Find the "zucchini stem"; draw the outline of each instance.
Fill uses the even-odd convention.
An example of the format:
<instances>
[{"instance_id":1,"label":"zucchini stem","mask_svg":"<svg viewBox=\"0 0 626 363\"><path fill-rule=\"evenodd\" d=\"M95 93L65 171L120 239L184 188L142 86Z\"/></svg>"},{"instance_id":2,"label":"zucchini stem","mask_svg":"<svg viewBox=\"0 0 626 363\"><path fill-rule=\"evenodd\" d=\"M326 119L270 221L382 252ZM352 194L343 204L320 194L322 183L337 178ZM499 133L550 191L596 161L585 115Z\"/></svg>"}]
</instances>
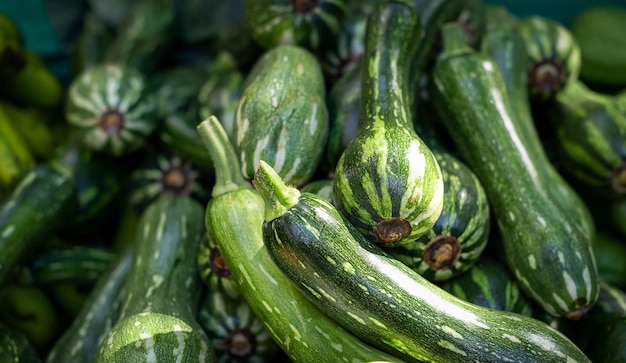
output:
<instances>
[{"instance_id":1,"label":"zucchini stem","mask_svg":"<svg viewBox=\"0 0 626 363\"><path fill-rule=\"evenodd\" d=\"M209 118L201 122L197 128L201 138L213 161L215 170L215 184L212 191L212 197L216 197L230 192L244 188L251 188L250 184L243 176L241 171L239 159L237 157L236 152L219 120L214 116L210 116Z\"/></svg>"},{"instance_id":2,"label":"zucchini stem","mask_svg":"<svg viewBox=\"0 0 626 363\"><path fill-rule=\"evenodd\" d=\"M297 204L301 193L297 188L286 185L274 169L266 161L261 160L253 181L255 187L262 196L265 202L265 221L268 222L283 215L292 207Z\"/></svg>"}]
</instances>

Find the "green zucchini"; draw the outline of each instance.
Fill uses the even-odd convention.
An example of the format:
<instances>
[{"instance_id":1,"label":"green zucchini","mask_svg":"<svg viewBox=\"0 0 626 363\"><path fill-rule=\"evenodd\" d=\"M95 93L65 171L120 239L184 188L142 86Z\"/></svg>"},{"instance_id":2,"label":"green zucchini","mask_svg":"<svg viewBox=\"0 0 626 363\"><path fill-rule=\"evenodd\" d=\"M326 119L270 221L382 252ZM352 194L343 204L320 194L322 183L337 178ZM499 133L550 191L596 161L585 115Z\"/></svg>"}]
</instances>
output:
<instances>
[{"instance_id":1,"label":"green zucchini","mask_svg":"<svg viewBox=\"0 0 626 363\"><path fill-rule=\"evenodd\" d=\"M351 225L345 222L339 211L323 199L309 193L301 193L283 182L270 165L262 162L254 179L255 185L264 198L266 205L263 239L275 263L296 285L303 295L343 327L373 346L393 354L406 361L452 362L469 361L492 362L514 361L525 362L590 362L583 353L567 338L544 323L523 315L490 309L465 302L439 288L365 238Z\"/></svg>"},{"instance_id":2,"label":"green zucchini","mask_svg":"<svg viewBox=\"0 0 626 363\"><path fill-rule=\"evenodd\" d=\"M268 330L252 311L246 299L232 299L222 291L209 289L204 295L200 303L197 319L207 334L213 345L218 361L243 362L274 362L280 348L272 337Z\"/></svg>"},{"instance_id":3,"label":"green zucchini","mask_svg":"<svg viewBox=\"0 0 626 363\"><path fill-rule=\"evenodd\" d=\"M434 91L433 98L436 108L459 150L460 155L482 183L501 234L503 249L507 263L523 291L551 315L578 319L594 305L598 295L598 275L590 240L583 228L547 190L539 172L541 163L525 143L513 112L502 73L491 57L467 47L458 25L450 24L443 27L444 48L433 70Z\"/></svg>"},{"instance_id":4,"label":"green zucchini","mask_svg":"<svg viewBox=\"0 0 626 363\"><path fill-rule=\"evenodd\" d=\"M135 243L135 251L131 269L122 289L122 303L119 317L99 347L93 362L131 361L135 362L154 361L216 362L215 355L210 342L195 318L201 283L195 261L204 231L202 205L189 197L170 194L164 194L146 209L138 226L138 238Z\"/></svg>"},{"instance_id":5,"label":"green zucchini","mask_svg":"<svg viewBox=\"0 0 626 363\"><path fill-rule=\"evenodd\" d=\"M598 269L598 273L602 280L608 283L621 288L626 288L626 256L626 245L623 240L619 238L614 234L599 230L596 234L592 245Z\"/></svg>"},{"instance_id":6,"label":"green zucchini","mask_svg":"<svg viewBox=\"0 0 626 363\"><path fill-rule=\"evenodd\" d=\"M208 201L209 195L208 191L205 185L208 185L206 172L205 174L193 164L183 158L164 152L158 152L144 158L142 164L132 171L128 197L131 203L141 212L163 194L171 194L185 196L189 196L203 204Z\"/></svg>"},{"instance_id":7,"label":"green zucchini","mask_svg":"<svg viewBox=\"0 0 626 363\"><path fill-rule=\"evenodd\" d=\"M487 8L487 22L488 26L482 40L481 51L490 56L498 66L503 76L513 115L517 116L514 120L523 143L526 147L527 152L533 153L537 163L538 171L545 180L544 186L562 206L564 212L578 217L578 221L591 239L595 232L594 222L590 212L581 198L572 187L559 173L546 153L532 114L528 86L528 74L527 70L528 56L526 45L518 28L518 19L501 6Z\"/></svg>"},{"instance_id":8,"label":"green zucchini","mask_svg":"<svg viewBox=\"0 0 626 363\"><path fill-rule=\"evenodd\" d=\"M467 272L456 277L439 284L441 288L459 298L474 304L497 310L513 312L528 316L532 316L532 307L531 303L528 299L521 291L517 283L509 271L505 263L484 253Z\"/></svg>"},{"instance_id":9,"label":"green zucchini","mask_svg":"<svg viewBox=\"0 0 626 363\"><path fill-rule=\"evenodd\" d=\"M443 209L439 217L431 229L414 241L389 249L390 254L410 267L430 281L445 281L467 271L480 257L488 242L490 227L490 210L485 192L480 182L473 173L465 164L449 153L441 152L433 152L442 171L444 186L444 196Z\"/></svg>"},{"instance_id":10,"label":"green zucchini","mask_svg":"<svg viewBox=\"0 0 626 363\"><path fill-rule=\"evenodd\" d=\"M362 67L362 85L358 129L355 136L345 149L336 166L333 190L335 204L342 214L368 238L386 246L395 246L413 241L421 236L434 225L441 212L443 204L443 180L441 170L431 150L414 131L409 87L410 68L420 42L414 38L421 32L419 17L413 9L403 2L384 3L370 14L366 31L365 50Z\"/></svg>"},{"instance_id":11,"label":"green zucchini","mask_svg":"<svg viewBox=\"0 0 626 363\"><path fill-rule=\"evenodd\" d=\"M626 315L617 313L603 313L592 315L576 324L576 330L578 334L574 334L570 337L593 362L614 363L624 362L626 359Z\"/></svg>"},{"instance_id":12,"label":"green zucchini","mask_svg":"<svg viewBox=\"0 0 626 363\"><path fill-rule=\"evenodd\" d=\"M39 363L42 361L35 349L24 334L14 329L7 328L0 325L0 355L3 363Z\"/></svg>"},{"instance_id":13,"label":"green zucchini","mask_svg":"<svg viewBox=\"0 0 626 363\"><path fill-rule=\"evenodd\" d=\"M121 303L120 293L130 271L134 254L132 245L119 254L118 258L97 281L90 291L89 296L70 324L58 338L46 356L46 363L92 363L98 348L101 344L118 317Z\"/></svg>"},{"instance_id":14,"label":"green zucchini","mask_svg":"<svg viewBox=\"0 0 626 363\"><path fill-rule=\"evenodd\" d=\"M555 155L563 173L580 185L580 190L592 195L606 196L617 195L626 193L626 114L622 113L616 105L614 97L593 91L580 81L574 81L557 95L548 112L548 118L554 139Z\"/></svg>"},{"instance_id":15,"label":"green zucchini","mask_svg":"<svg viewBox=\"0 0 626 363\"><path fill-rule=\"evenodd\" d=\"M312 50L316 50L328 46L328 42L336 37L340 30L341 24L344 20L346 8L346 0L322 0L313 2L304 0L243 0L245 22L254 40L263 47L268 49L287 44L300 46Z\"/></svg>"},{"instance_id":16,"label":"green zucchini","mask_svg":"<svg viewBox=\"0 0 626 363\"><path fill-rule=\"evenodd\" d=\"M210 291L218 291L224 294L234 301L241 299L241 292L238 283L234 279L232 272L225 262L219 248L213 240L208 238L204 238L200 248L200 252L197 259L198 266L202 280Z\"/></svg>"},{"instance_id":17,"label":"green zucchini","mask_svg":"<svg viewBox=\"0 0 626 363\"><path fill-rule=\"evenodd\" d=\"M14 273L14 269L24 262L31 254L42 246L50 236L60 232L68 224L78 207L78 200L76 190L71 180L57 170L46 165L39 165L21 177L10 195L3 199L0 205L0 291L9 282Z\"/></svg>"},{"instance_id":18,"label":"green zucchini","mask_svg":"<svg viewBox=\"0 0 626 363\"><path fill-rule=\"evenodd\" d=\"M206 213L206 228L209 236L219 247L226 264L231 267L231 272L251 310L264 324L276 342L291 360L297 362L312 362L322 358L329 362L357 361L362 362L399 362L402 361L369 346L339 326L322 311L318 309L305 298L273 262L263 242L262 231L264 203L262 198L242 176L237 155L219 121L213 116L199 124L198 129L216 166L216 181L213 191L213 197L208 203Z\"/></svg>"},{"instance_id":19,"label":"green zucchini","mask_svg":"<svg viewBox=\"0 0 626 363\"><path fill-rule=\"evenodd\" d=\"M333 179L320 179L315 181L308 183L301 188L300 187L301 192L307 192L315 194L319 196L332 203L333 201Z\"/></svg>"},{"instance_id":20,"label":"green zucchini","mask_svg":"<svg viewBox=\"0 0 626 363\"><path fill-rule=\"evenodd\" d=\"M67 121L77 133L77 138L86 148L116 156L120 156L137 150L145 144L148 138L157 127L156 106L153 96L150 92L144 75L135 69L117 65L107 64L89 67L74 78L69 86L65 110L65 114Z\"/></svg>"},{"instance_id":21,"label":"green zucchini","mask_svg":"<svg viewBox=\"0 0 626 363\"><path fill-rule=\"evenodd\" d=\"M197 120L181 112L175 112L165 117L158 131L158 136L164 150L191 162L206 172L212 172L213 168L213 164L207 154L201 141L196 132Z\"/></svg>"},{"instance_id":22,"label":"green zucchini","mask_svg":"<svg viewBox=\"0 0 626 363\"><path fill-rule=\"evenodd\" d=\"M238 151L243 174L247 178L251 179L261 159L271 163L279 173L294 185L302 185L311 178L319 163L328 136L328 113L325 100L326 94L323 77L319 63L313 54L301 47L286 45L271 49L258 59L253 68L248 74L243 87L243 93L237 109L234 131L235 146Z\"/></svg>"},{"instance_id":23,"label":"green zucchini","mask_svg":"<svg viewBox=\"0 0 626 363\"><path fill-rule=\"evenodd\" d=\"M582 64L580 76L582 80L595 84L600 84L623 88L626 84L626 44L622 35L626 32L626 8L615 6L592 6L581 12L571 21L570 30L580 47Z\"/></svg>"},{"instance_id":24,"label":"green zucchini","mask_svg":"<svg viewBox=\"0 0 626 363\"><path fill-rule=\"evenodd\" d=\"M109 267L117 258L117 254L107 248L99 246L83 245L73 245L73 246L58 248L53 248L43 251L37 255L29 265L32 278L34 283L42 285L64 281L70 281L90 284L95 282Z\"/></svg>"},{"instance_id":25,"label":"green zucchini","mask_svg":"<svg viewBox=\"0 0 626 363\"><path fill-rule=\"evenodd\" d=\"M526 46L528 57L528 85L531 97L539 99L548 99L556 95L567 85L578 78L581 67L581 58L580 49L576 40L568 29L556 21L540 16L535 15L520 19L518 29Z\"/></svg>"}]
</instances>

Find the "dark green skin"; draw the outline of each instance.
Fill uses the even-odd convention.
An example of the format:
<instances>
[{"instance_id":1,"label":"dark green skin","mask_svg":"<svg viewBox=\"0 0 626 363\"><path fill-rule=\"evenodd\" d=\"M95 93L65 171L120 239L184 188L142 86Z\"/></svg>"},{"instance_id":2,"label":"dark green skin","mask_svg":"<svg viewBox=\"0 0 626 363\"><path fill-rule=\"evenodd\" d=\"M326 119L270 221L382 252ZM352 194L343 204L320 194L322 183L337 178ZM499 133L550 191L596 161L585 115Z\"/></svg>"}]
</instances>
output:
<instances>
[{"instance_id":1,"label":"dark green skin","mask_svg":"<svg viewBox=\"0 0 626 363\"><path fill-rule=\"evenodd\" d=\"M411 65L421 42L421 29L417 13L403 2L390 2L380 6L370 15L366 32L366 47L362 67L362 86L358 129L354 138L347 146L337 164L333 190L335 204L342 214L368 238L389 247L412 241L424 234L435 222L441 212L443 201L443 181L440 168L430 149L414 131L409 86ZM400 221L407 227L400 238L379 237L387 232L378 225L391 220Z\"/></svg>"},{"instance_id":2,"label":"dark green skin","mask_svg":"<svg viewBox=\"0 0 626 363\"><path fill-rule=\"evenodd\" d=\"M593 242L593 250L595 255L598 268L598 272L603 281L621 288L626 288L626 262L626 245L623 240L615 235L599 231L596 235Z\"/></svg>"},{"instance_id":3,"label":"dark green skin","mask_svg":"<svg viewBox=\"0 0 626 363\"><path fill-rule=\"evenodd\" d=\"M531 316L532 311L532 307L530 302L521 291L505 265L499 260L484 253L467 272L452 279L446 281L439 285L440 287L459 298L474 304L502 311L508 311L525 315Z\"/></svg>"},{"instance_id":4,"label":"dark green skin","mask_svg":"<svg viewBox=\"0 0 626 363\"><path fill-rule=\"evenodd\" d=\"M490 56L498 66L504 79L513 115L517 116L514 120L527 151L534 154L538 169L544 179L544 186L562 206L564 213L571 214L579 219L579 223L583 227L590 239L595 232L594 222L589 210L581 198L572 187L558 172L546 154L532 115L528 87L528 54L524 40L517 29L518 19L503 7L490 7L487 11L488 26L481 42L481 51Z\"/></svg>"},{"instance_id":5,"label":"dark green skin","mask_svg":"<svg viewBox=\"0 0 626 363\"><path fill-rule=\"evenodd\" d=\"M2 357L2 362L11 363L38 363L42 362L35 348L31 344L26 336L20 332L6 327L0 326L0 357Z\"/></svg>"},{"instance_id":6,"label":"dark green skin","mask_svg":"<svg viewBox=\"0 0 626 363\"><path fill-rule=\"evenodd\" d=\"M164 118L159 131L159 137L165 149L178 155L192 162L199 167L208 172L213 171L213 164L204 147L195 128L197 124L196 120L182 113L173 113Z\"/></svg>"},{"instance_id":7,"label":"dark green skin","mask_svg":"<svg viewBox=\"0 0 626 363\"><path fill-rule=\"evenodd\" d=\"M547 191L541 180L540 162L528 148L515 121L503 77L496 63L488 56L472 50L465 46L461 31L453 25L444 28L444 43L446 47L433 71L434 89L433 100L462 157L481 182L490 201L503 242L503 249L507 263L523 291L549 313L555 316L566 316L573 319L580 318L596 301L598 294L598 275L590 240L579 223L568 214L564 213L560 203Z\"/></svg>"},{"instance_id":8,"label":"dark green skin","mask_svg":"<svg viewBox=\"0 0 626 363\"><path fill-rule=\"evenodd\" d=\"M133 259L133 249L128 247L101 277L92 288L88 298L70 325L54 344L46 358L46 363L92 363L96 352L108 332L118 317L121 302L120 292L130 270Z\"/></svg>"},{"instance_id":9,"label":"dark green skin","mask_svg":"<svg viewBox=\"0 0 626 363\"><path fill-rule=\"evenodd\" d=\"M571 331L568 331L568 335L593 362L612 363L617 363L626 361L626 315L622 313L601 313L597 314L592 314L577 322L570 322L571 327Z\"/></svg>"},{"instance_id":10,"label":"dark green skin","mask_svg":"<svg viewBox=\"0 0 626 363\"><path fill-rule=\"evenodd\" d=\"M301 46L311 50L317 50L325 47L327 39L334 39L340 31L340 25L345 16L346 6L346 0L325 0L313 2L284 0L244 0L244 14L246 24L251 33L252 38L264 48L269 49L282 44L292 44ZM299 12L294 9L294 3L311 6L305 11Z\"/></svg>"},{"instance_id":11,"label":"dark green skin","mask_svg":"<svg viewBox=\"0 0 626 363\"><path fill-rule=\"evenodd\" d=\"M204 210L201 204L188 197L164 194L146 209L138 226L138 238L135 243L135 254L131 269L122 289L122 303L119 317L99 347L93 362L131 361L142 362L151 360L175 362L178 358L185 362L215 362L215 354L210 342L195 318L201 283L195 259L199 251L200 242L205 233L204 224Z\"/></svg>"},{"instance_id":12,"label":"dark green skin","mask_svg":"<svg viewBox=\"0 0 626 363\"><path fill-rule=\"evenodd\" d=\"M6 285L13 275L14 269L30 254L41 246L52 235L56 234L69 223L78 207L78 200L76 190L72 181L60 172L49 166L40 165L23 176L10 195L5 198L0 206L0 290Z\"/></svg>"},{"instance_id":13,"label":"dark green skin","mask_svg":"<svg viewBox=\"0 0 626 363\"><path fill-rule=\"evenodd\" d=\"M117 254L107 247L88 245L72 245L65 247L49 249L38 254L31 263L30 268L35 283L42 284L69 281L90 284L95 282L117 259Z\"/></svg>"},{"instance_id":14,"label":"dark green skin","mask_svg":"<svg viewBox=\"0 0 626 363\"><path fill-rule=\"evenodd\" d=\"M548 115L551 128L555 139L556 157L561 166L562 172L574 180L584 192L592 196L613 197L626 194L626 114L620 111L613 97L595 92L579 81L575 81L565 88L557 95Z\"/></svg>"},{"instance_id":15,"label":"dark green skin","mask_svg":"<svg viewBox=\"0 0 626 363\"><path fill-rule=\"evenodd\" d=\"M274 261L308 299L342 326L368 343L408 361L451 362L470 361L501 362L506 358L521 362L590 362L574 344L544 323L523 315L489 309L465 302L444 291L363 238L351 225L345 223L337 210L330 203L312 194L302 192L296 204L274 219L263 223L263 238ZM266 201L279 197L263 194Z\"/></svg>"}]
</instances>

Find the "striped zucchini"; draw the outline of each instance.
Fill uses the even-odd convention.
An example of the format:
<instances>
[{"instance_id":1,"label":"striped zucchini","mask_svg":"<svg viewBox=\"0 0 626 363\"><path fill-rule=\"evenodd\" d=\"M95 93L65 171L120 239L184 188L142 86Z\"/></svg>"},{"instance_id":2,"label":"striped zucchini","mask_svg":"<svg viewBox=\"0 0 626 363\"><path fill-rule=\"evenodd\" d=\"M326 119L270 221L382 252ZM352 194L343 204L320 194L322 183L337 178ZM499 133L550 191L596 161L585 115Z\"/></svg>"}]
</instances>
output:
<instances>
[{"instance_id":1,"label":"striped zucchini","mask_svg":"<svg viewBox=\"0 0 626 363\"><path fill-rule=\"evenodd\" d=\"M141 212L163 194L171 194L183 196L189 196L203 204L208 200L209 194L205 184L207 184L207 176L200 171L195 165L182 158L172 154L163 152L158 152L146 157L141 165L134 170L131 175L130 189L128 198L133 205Z\"/></svg>"},{"instance_id":2,"label":"striped zucchini","mask_svg":"<svg viewBox=\"0 0 626 363\"><path fill-rule=\"evenodd\" d=\"M505 7L489 7L487 11L488 27L482 40L481 51L490 56L498 66L503 75L513 115L517 116L514 120L527 151L534 154L534 157L537 161L538 172L544 179L544 186L561 205L564 213L572 214L578 218L578 222L590 238L595 234L595 227L591 214L584 202L568 182L561 176L548 157L537 129L531 110L528 87L528 74L527 70L528 56L525 43L518 29L518 19L507 11Z\"/></svg>"},{"instance_id":3,"label":"striped zucchini","mask_svg":"<svg viewBox=\"0 0 626 363\"><path fill-rule=\"evenodd\" d=\"M346 10L346 0L321 0L317 1L299 0L243 0L245 22L254 40L263 47L268 49L287 44L300 46L312 50L316 50L328 46L327 42L338 35Z\"/></svg>"},{"instance_id":4,"label":"striped zucchini","mask_svg":"<svg viewBox=\"0 0 626 363\"><path fill-rule=\"evenodd\" d=\"M532 306L530 301L521 291L517 283L508 270L506 264L496 258L483 254L467 272L456 277L439 284L441 288L455 296L471 303L493 309L518 313L523 315L532 316Z\"/></svg>"},{"instance_id":5,"label":"striped zucchini","mask_svg":"<svg viewBox=\"0 0 626 363\"><path fill-rule=\"evenodd\" d=\"M317 195L323 198L331 203L333 202L333 179L320 179L315 181L308 183L304 186L300 188L301 192L309 192Z\"/></svg>"},{"instance_id":6,"label":"striped zucchini","mask_svg":"<svg viewBox=\"0 0 626 363\"><path fill-rule=\"evenodd\" d=\"M197 319L207 334L213 345L218 361L223 362L244 362L259 363L276 361L277 354L280 348L274 340L268 330L252 311L246 299L233 299L219 289L210 290L206 292L201 300Z\"/></svg>"},{"instance_id":7,"label":"striped zucchini","mask_svg":"<svg viewBox=\"0 0 626 363\"><path fill-rule=\"evenodd\" d=\"M390 254L410 267L430 281L444 281L463 273L469 269L481 255L488 242L490 227L490 210L485 192L480 182L467 166L451 154L443 152L433 152L442 170L444 186L444 193L443 210L432 228L416 240L387 250Z\"/></svg>"},{"instance_id":8,"label":"striped zucchini","mask_svg":"<svg viewBox=\"0 0 626 363\"><path fill-rule=\"evenodd\" d=\"M555 156L561 167L562 171L575 181L585 193L598 196L614 196L626 193L626 115L617 108L614 96L601 94L590 89L580 81L574 81L557 95L548 115L551 129L555 139L554 146L556 150Z\"/></svg>"},{"instance_id":9,"label":"striped zucchini","mask_svg":"<svg viewBox=\"0 0 626 363\"><path fill-rule=\"evenodd\" d=\"M221 253L219 248L213 240L208 238L204 238L200 248L200 252L197 259L198 266L202 280L210 291L218 291L224 294L234 301L242 299L241 292L238 283L234 279L231 270L227 265Z\"/></svg>"},{"instance_id":10,"label":"striped zucchini","mask_svg":"<svg viewBox=\"0 0 626 363\"><path fill-rule=\"evenodd\" d=\"M346 147L337 164L333 190L335 204L344 216L367 238L387 246L395 246L415 240L424 234L434 225L442 210L443 202L443 177L437 161L429 148L414 131L409 86L409 76L413 58L420 43L416 37L421 31L418 15L413 9L404 3L395 2L377 7L368 18L363 62L361 98L358 129L354 138Z\"/></svg>"},{"instance_id":11,"label":"striped zucchini","mask_svg":"<svg viewBox=\"0 0 626 363\"><path fill-rule=\"evenodd\" d=\"M105 247L88 245L73 245L68 247L54 248L42 252L37 255L30 264L30 272L35 283L42 285L64 281L69 281L85 283L94 283L109 267L117 258L117 254Z\"/></svg>"},{"instance_id":12,"label":"striped zucchini","mask_svg":"<svg viewBox=\"0 0 626 363\"><path fill-rule=\"evenodd\" d=\"M528 56L528 84L531 98L548 99L559 93L565 86L578 78L581 67L581 56L579 46L570 31L561 24L553 20L540 16L530 16L519 20L519 31L524 41Z\"/></svg>"},{"instance_id":13,"label":"striped zucchini","mask_svg":"<svg viewBox=\"0 0 626 363\"><path fill-rule=\"evenodd\" d=\"M30 254L39 249L48 238L63 229L69 223L78 207L78 200L76 190L71 180L54 168L44 165L40 165L23 175L10 195L2 200L0 207L0 290L11 280L15 268L21 264Z\"/></svg>"},{"instance_id":14,"label":"striped zucchini","mask_svg":"<svg viewBox=\"0 0 626 363\"><path fill-rule=\"evenodd\" d=\"M490 309L465 302L442 290L365 238L351 225L345 222L338 210L325 200L309 193L300 193L297 189L287 186L270 166L262 162L254 180L266 203L263 239L276 265L294 282L301 293L343 327L373 346L391 353L408 362L501 362L505 361L528 362L590 362L583 353L567 338L544 323L523 315Z\"/></svg>"},{"instance_id":15,"label":"striped zucchini","mask_svg":"<svg viewBox=\"0 0 626 363\"><path fill-rule=\"evenodd\" d=\"M91 290L87 299L70 324L55 342L46 357L46 363L92 363L98 348L119 316L119 311L121 302L120 293L129 273L133 259L133 248L129 247L123 251L118 258L98 280Z\"/></svg>"},{"instance_id":16,"label":"striped zucchini","mask_svg":"<svg viewBox=\"0 0 626 363\"><path fill-rule=\"evenodd\" d=\"M0 325L0 357L2 357L2 361L8 363L40 363L41 360L36 350L25 335L14 329L7 328Z\"/></svg>"},{"instance_id":17,"label":"striped zucchini","mask_svg":"<svg viewBox=\"0 0 626 363\"><path fill-rule=\"evenodd\" d=\"M319 63L311 53L301 47L286 45L267 51L257 62L249 73L243 86L243 93L237 109L234 131L235 146L238 151L243 174L246 178L251 179L261 159L271 164L290 184L303 185L314 173L321 158L328 134L328 114L325 99L325 86Z\"/></svg>"},{"instance_id":18,"label":"striped zucchini","mask_svg":"<svg viewBox=\"0 0 626 363\"><path fill-rule=\"evenodd\" d=\"M110 330L98 349L94 361L104 363L119 361L146 362L150 361L183 362L216 362L215 355L210 342L195 318L196 308L201 284L195 260L204 231L202 205L189 197L170 194L164 194L146 209L138 226L138 238L135 243L135 251L131 269L122 289L122 302L119 318Z\"/></svg>"},{"instance_id":19,"label":"striped zucchini","mask_svg":"<svg viewBox=\"0 0 626 363\"><path fill-rule=\"evenodd\" d=\"M433 70L434 90L433 101L463 158L484 187L500 231L506 261L523 291L543 309L555 316L563 316L573 319L580 318L592 307L598 297L598 275L590 240L582 228L547 190L540 176L539 160L528 149L515 121L502 73L491 57L467 47L458 25L450 24L443 28L444 48Z\"/></svg>"},{"instance_id":20,"label":"striped zucchini","mask_svg":"<svg viewBox=\"0 0 626 363\"><path fill-rule=\"evenodd\" d=\"M293 362L312 362L323 359L328 362L400 362L402 361L369 346L339 326L322 311L318 309L305 298L273 262L263 242L262 229L264 210L263 199L242 176L235 151L219 121L213 116L199 124L199 131L216 166L216 181L213 191L213 197L208 203L206 213L206 228L209 236L219 247L226 264L231 267L231 272L251 310L264 324L274 339Z\"/></svg>"},{"instance_id":21,"label":"striped zucchini","mask_svg":"<svg viewBox=\"0 0 626 363\"><path fill-rule=\"evenodd\" d=\"M135 151L144 145L147 139L157 127L156 106L153 96L149 92L144 75L136 70L117 65L108 64L89 67L75 77L69 87L66 103L65 114L67 121L78 134L77 138L86 148L116 156L120 156Z\"/></svg>"}]
</instances>

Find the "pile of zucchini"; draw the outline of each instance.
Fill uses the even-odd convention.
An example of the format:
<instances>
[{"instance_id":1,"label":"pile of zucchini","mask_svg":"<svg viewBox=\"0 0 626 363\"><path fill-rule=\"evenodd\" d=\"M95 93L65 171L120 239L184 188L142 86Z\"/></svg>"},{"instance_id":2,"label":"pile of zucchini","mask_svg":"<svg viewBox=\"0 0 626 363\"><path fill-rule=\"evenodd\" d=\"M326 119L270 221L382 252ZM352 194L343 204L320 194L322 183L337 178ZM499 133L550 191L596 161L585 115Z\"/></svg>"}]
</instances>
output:
<instances>
[{"instance_id":1,"label":"pile of zucchini","mask_svg":"<svg viewBox=\"0 0 626 363\"><path fill-rule=\"evenodd\" d=\"M73 48L66 53L73 75L65 84L24 43L15 21L0 15L0 362L69 362L400 362L626 362L626 77L625 8L590 8L567 25L538 15L519 17L502 7L477 0L300 0L180 1L159 0L109 1L90 0Z\"/></svg>"}]
</instances>

